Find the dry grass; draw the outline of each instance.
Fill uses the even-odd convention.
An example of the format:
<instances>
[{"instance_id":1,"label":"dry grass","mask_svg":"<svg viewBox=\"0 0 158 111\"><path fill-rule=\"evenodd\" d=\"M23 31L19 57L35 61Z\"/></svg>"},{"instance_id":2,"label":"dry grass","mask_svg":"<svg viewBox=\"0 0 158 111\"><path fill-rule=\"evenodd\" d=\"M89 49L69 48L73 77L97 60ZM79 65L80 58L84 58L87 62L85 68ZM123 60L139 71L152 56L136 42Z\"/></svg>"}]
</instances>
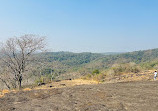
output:
<instances>
[{"instance_id":1,"label":"dry grass","mask_svg":"<svg viewBox=\"0 0 158 111\"><path fill-rule=\"evenodd\" d=\"M158 90L157 92L158 85L158 81L138 81L140 82L134 81L136 82L126 82L103 84L85 85L81 85L72 87L58 88L47 89L41 90L42 89L37 90L25 91L20 91L16 93L11 93L7 94L2 98L0 98L0 111L54 111L157 111L158 107L158 102L157 104L158 96Z\"/></svg>"},{"instance_id":2,"label":"dry grass","mask_svg":"<svg viewBox=\"0 0 158 111\"><path fill-rule=\"evenodd\" d=\"M34 89L48 89L57 88L70 87L78 85L84 85L88 84L86 85L91 84L97 84L98 82L97 81L87 80L80 79L77 79L73 80L65 80L58 82L54 82L44 85L36 87L32 89L30 88L26 88L21 91L30 91ZM2 97L7 93L12 93L10 92L16 93L19 91L17 90L9 90L3 89L5 90L0 91L0 97ZM51 86L53 87L50 87Z\"/></svg>"},{"instance_id":3,"label":"dry grass","mask_svg":"<svg viewBox=\"0 0 158 111\"><path fill-rule=\"evenodd\" d=\"M90 80L76 79L74 80L65 80L58 82L53 82L49 84L47 84L43 86L36 87L35 89L45 89L56 88L71 87L78 85L84 85L88 84L86 85L93 84L98 84L98 82L96 81Z\"/></svg>"},{"instance_id":4,"label":"dry grass","mask_svg":"<svg viewBox=\"0 0 158 111\"><path fill-rule=\"evenodd\" d=\"M32 88L26 88L21 91L30 91L34 89L36 90L37 89L46 89L59 88L70 87L82 85L87 85L98 84L99 82L95 80L90 80L80 79L77 79L73 80L65 80L57 82L53 82L48 84L36 87L31 89ZM153 76L153 74L154 70L149 70L149 71L138 73L140 74L124 74L120 76L112 78L107 78L107 81L104 82L111 83L119 82L134 81L149 81L147 80L152 81L153 79L154 74ZM16 93L19 91L17 90L9 90L3 89L5 90L1 90L0 93L0 97L2 97L7 93L14 92L12 93Z\"/></svg>"}]
</instances>

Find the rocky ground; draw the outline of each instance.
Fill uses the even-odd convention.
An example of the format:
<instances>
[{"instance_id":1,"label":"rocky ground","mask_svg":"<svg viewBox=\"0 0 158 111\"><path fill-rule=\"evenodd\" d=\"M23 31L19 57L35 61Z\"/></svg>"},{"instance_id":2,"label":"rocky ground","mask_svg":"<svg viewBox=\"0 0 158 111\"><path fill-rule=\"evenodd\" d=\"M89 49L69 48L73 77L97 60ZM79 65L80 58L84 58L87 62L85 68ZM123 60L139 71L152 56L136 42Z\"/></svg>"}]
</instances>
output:
<instances>
[{"instance_id":1,"label":"rocky ground","mask_svg":"<svg viewBox=\"0 0 158 111\"><path fill-rule=\"evenodd\" d=\"M43 89L35 89L28 91L20 91L15 93L13 92L6 94L4 97L0 98L0 111L157 111L158 109L158 81L140 81L138 82L130 82L108 83L104 84L82 85L78 85L70 87L55 88Z\"/></svg>"}]
</instances>

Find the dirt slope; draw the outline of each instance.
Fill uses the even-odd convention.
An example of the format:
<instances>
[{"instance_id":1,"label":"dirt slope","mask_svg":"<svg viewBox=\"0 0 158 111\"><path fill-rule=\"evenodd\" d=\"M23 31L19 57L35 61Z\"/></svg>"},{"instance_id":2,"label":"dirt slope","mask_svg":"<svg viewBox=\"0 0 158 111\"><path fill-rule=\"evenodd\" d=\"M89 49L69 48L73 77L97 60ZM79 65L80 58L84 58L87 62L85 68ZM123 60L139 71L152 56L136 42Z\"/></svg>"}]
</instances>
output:
<instances>
[{"instance_id":1,"label":"dirt slope","mask_svg":"<svg viewBox=\"0 0 158 111\"><path fill-rule=\"evenodd\" d=\"M145 81L143 82L134 82L112 83L107 84L85 85L81 85L70 87L59 88L45 89L36 89L29 91L23 91L15 93L9 93L4 96L5 97L0 98L0 111L157 111L158 107L158 81Z\"/></svg>"},{"instance_id":2,"label":"dirt slope","mask_svg":"<svg viewBox=\"0 0 158 111\"><path fill-rule=\"evenodd\" d=\"M70 87L78 85L84 85L88 84L86 85L91 84L98 84L98 82L96 81L90 80L76 79L74 80L64 80L60 81L60 79L58 82L54 82L48 83L47 84L36 87L21 89L24 91L29 91L35 89L46 89L59 88ZM5 90L0 90L0 99L2 97L7 93L11 93L12 92L16 93L19 91L15 90L11 90L3 89Z\"/></svg>"},{"instance_id":3,"label":"dirt slope","mask_svg":"<svg viewBox=\"0 0 158 111\"><path fill-rule=\"evenodd\" d=\"M85 85L98 84L98 82L97 81L89 80L77 79L73 79L75 80L64 80L56 82L54 82L44 85L37 87L33 88L36 89L48 89L57 88L70 87L78 85Z\"/></svg>"}]
</instances>

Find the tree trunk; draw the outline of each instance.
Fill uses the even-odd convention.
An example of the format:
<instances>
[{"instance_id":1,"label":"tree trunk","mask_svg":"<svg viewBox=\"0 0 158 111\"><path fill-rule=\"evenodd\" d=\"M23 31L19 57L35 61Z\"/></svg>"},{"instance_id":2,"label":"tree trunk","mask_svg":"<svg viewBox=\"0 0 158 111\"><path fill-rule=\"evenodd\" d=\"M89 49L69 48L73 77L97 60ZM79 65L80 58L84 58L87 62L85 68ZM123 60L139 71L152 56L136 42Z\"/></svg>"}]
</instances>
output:
<instances>
[{"instance_id":1,"label":"tree trunk","mask_svg":"<svg viewBox=\"0 0 158 111\"><path fill-rule=\"evenodd\" d=\"M18 87L20 91L22 85L21 84L22 80L22 76L20 76L18 80Z\"/></svg>"},{"instance_id":2,"label":"tree trunk","mask_svg":"<svg viewBox=\"0 0 158 111\"><path fill-rule=\"evenodd\" d=\"M21 87L21 80L19 80L18 83L18 88L20 91Z\"/></svg>"}]
</instances>

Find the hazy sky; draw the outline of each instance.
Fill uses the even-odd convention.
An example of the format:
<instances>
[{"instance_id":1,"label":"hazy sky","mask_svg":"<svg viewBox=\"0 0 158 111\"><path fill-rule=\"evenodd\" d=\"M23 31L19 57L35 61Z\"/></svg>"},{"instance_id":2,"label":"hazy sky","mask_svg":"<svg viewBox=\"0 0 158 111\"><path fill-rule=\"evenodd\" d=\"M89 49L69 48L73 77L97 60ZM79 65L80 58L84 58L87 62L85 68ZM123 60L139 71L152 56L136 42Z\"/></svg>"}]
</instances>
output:
<instances>
[{"instance_id":1,"label":"hazy sky","mask_svg":"<svg viewBox=\"0 0 158 111\"><path fill-rule=\"evenodd\" d=\"M56 51L61 51L84 52L121 52L139 50L149 49L154 48L158 48L158 0L0 0L0 41L5 41L8 37L19 36L25 34L37 34L43 36L47 36L47 41L49 49Z\"/></svg>"}]
</instances>

